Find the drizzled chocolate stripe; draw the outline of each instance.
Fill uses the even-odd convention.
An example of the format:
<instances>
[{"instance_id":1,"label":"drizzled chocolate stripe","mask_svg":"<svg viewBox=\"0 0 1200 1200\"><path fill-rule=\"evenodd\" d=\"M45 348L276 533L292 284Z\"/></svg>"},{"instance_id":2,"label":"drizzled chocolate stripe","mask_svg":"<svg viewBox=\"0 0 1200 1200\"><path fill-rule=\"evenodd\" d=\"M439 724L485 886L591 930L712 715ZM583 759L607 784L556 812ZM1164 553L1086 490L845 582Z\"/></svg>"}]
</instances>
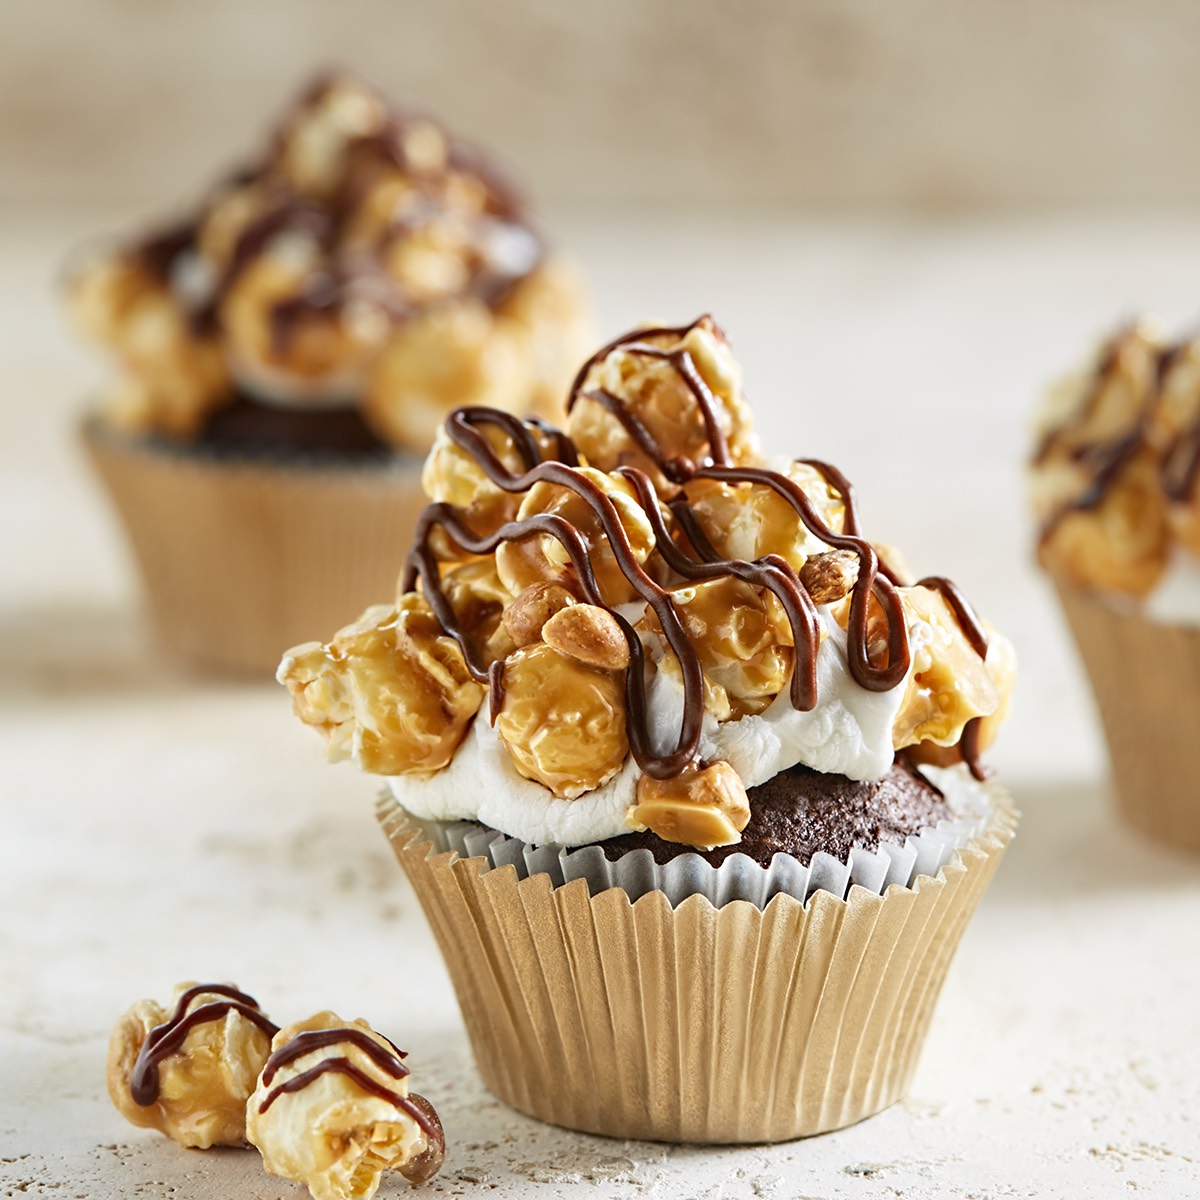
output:
<instances>
[{"instance_id":1,"label":"drizzled chocolate stripe","mask_svg":"<svg viewBox=\"0 0 1200 1200\"><path fill-rule=\"evenodd\" d=\"M411 1074L401 1059L407 1056L385 1037L386 1047L364 1030L347 1027L333 1029L302 1031L274 1051L263 1068L261 1084L270 1088L259 1105L259 1113L265 1113L281 1095L298 1092L324 1074L335 1073L348 1077L362 1090L391 1104L411 1117L429 1138L434 1138L440 1131L440 1126L432 1121L425 1109L400 1092L388 1087L364 1071L344 1055L329 1056L273 1087L269 1086L281 1068L312 1052L332 1046L351 1045L366 1055L377 1068L397 1081Z\"/></svg>"},{"instance_id":2,"label":"drizzled chocolate stripe","mask_svg":"<svg viewBox=\"0 0 1200 1200\"><path fill-rule=\"evenodd\" d=\"M987 657L989 642L987 633L974 609L956 584L948 578L940 576L928 576L918 581L917 586L935 591L942 595L953 612L957 621L975 652L983 659Z\"/></svg>"},{"instance_id":3,"label":"drizzled chocolate stripe","mask_svg":"<svg viewBox=\"0 0 1200 1200\"><path fill-rule=\"evenodd\" d=\"M136 1104L147 1108L158 1100L159 1092L159 1068L162 1061L179 1050L189 1033L199 1025L223 1019L230 1011L234 1011L253 1023L270 1039L278 1032L278 1028L263 1014L254 998L230 986L215 984L201 984L186 990L179 998L169 1020L151 1030L139 1050L130 1079L130 1094ZM228 999L206 1003L188 1014L187 1009L192 1000L203 994L221 995Z\"/></svg>"},{"instance_id":4,"label":"drizzled chocolate stripe","mask_svg":"<svg viewBox=\"0 0 1200 1200\"><path fill-rule=\"evenodd\" d=\"M1200 482L1200 419L1184 430L1177 437L1165 456L1162 471L1164 489L1169 500L1176 503L1187 503Z\"/></svg>"},{"instance_id":5,"label":"drizzled chocolate stripe","mask_svg":"<svg viewBox=\"0 0 1200 1200\"><path fill-rule=\"evenodd\" d=\"M716 400L686 349L682 347L668 349L654 345L646 339L665 336L680 339L704 321L718 329L707 314L688 325L637 330L616 339L600 349L580 368L569 390L566 407L569 413L579 398L595 399L620 421L634 440L655 463L667 478L682 483L688 476L686 459L668 459L655 438L620 399L600 389L595 393L582 391L588 372L619 348L628 354L665 360L672 365L695 399L704 424L710 452L707 464L726 464L730 460L727 440L720 426Z\"/></svg>"},{"instance_id":6,"label":"drizzled chocolate stripe","mask_svg":"<svg viewBox=\"0 0 1200 1200\"><path fill-rule=\"evenodd\" d=\"M1081 445L1070 451L1069 459L1089 472L1088 479L1078 494L1065 502L1044 521L1039 536L1039 545L1044 546L1068 517L1074 513L1095 510L1104 502L1129 464L1144 446L1148 428L1162 394L1168 374L1190 339L1185 338L1159 351L1155 364L1155 379L1129 433L1114 441ZM1123 344L1135 331L1131 324L1117 332L1107 345L1086 396L1070 420L1046 433L1034 456L1034 467L1043 465L1072 430L1083 425L1094 415L1104 388L1119 364ZM1183 498L1172 490L1188 480L1193 487L1200 473L1200 421L1194 429L1183 432L1164 457L1160 469L1163 487L1169 499ZM1194 443L1194 457L1189 459L1186 447Z\"/></svg>"},{"instance_id":7,"label":"drizzled chocolate stripe","mask_svg":"<svg viewBox=\"0 0 1200 1200\"><path fill-rule=\"evenodd\" d=\"M383 1038L387 1045L382 1045L365 1032L351 1027L339 1027L331 1029L301 1031L272 1053L262 1071L261 1082L267 1086L282 1067L311 1052L332 1045L353 1044L369 1056L379 1067L398 1079L407 1077L410 1072L402 1060L407 1057L406 1052L399 1050L389 1039Z\"/></svg>"}]
</instances>

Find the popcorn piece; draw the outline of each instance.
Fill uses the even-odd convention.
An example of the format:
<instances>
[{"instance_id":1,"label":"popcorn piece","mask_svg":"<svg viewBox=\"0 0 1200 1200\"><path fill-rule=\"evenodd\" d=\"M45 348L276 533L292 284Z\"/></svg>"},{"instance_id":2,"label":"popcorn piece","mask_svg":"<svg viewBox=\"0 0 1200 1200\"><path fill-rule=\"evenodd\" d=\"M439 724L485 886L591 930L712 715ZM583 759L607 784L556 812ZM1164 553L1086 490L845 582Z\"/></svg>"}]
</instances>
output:
<instances>
[{"instance_id":1,"label":"popcorn piece","mask_svg":"<svg viewBox=\"0 0 1200 1200\"><path fill-rule=\"evenodd\" d=\"M609 472L620 466L634 466L646 472L659 490L672 491L672 483L658 463L680 459L699 464L715 460L719 448L711 444L704 414L707 405L732 463L756 462L761 457L750 414L741 391L740 371L724 337L710 317L705 317L683 330L647 330L622 339L592 360L577 381L569 407L568 432L589 462ZM614 402L646 433L659 452L652 456L613 410Z\"/></svg>"},{"instance_id":2,"label":"popcorn piece","mask_svg":"<svg viewBox=\"0 0 1200 1200\"><path fill-rule=\"evenodd\" d=\"M75 318L85 331L113 352L122 373L109 389L108 402L111 419L120 426L137 428L151 426L184 438L196 433L210 414L229 401L229 375L215 335L195 331L184 308L167 287L131 255L118 255L93 264L73 280L68 298Z\"/></svg>"},{"instance_id":3,"label":"popcorn piece","mask_svg":"<svg viewBox=\"0 0 1200 1200\"><path fill-rule=\"evenodd\" d=\"M363 770L376 774L433 774L448 764L482 701L484 690L470 674L458 644L443 632L423 597L411 592L400 599L395 607L374 606L357 622L341 630L329 644L309 643L290 650L279 667L278 678L291 692L296 715L325 734L330 762L352 757Z\"/></svg>"},{"instance_id":4,"label":"popcorn piece","mask_svg":"<svg viewBox=\"0 0 1200 1200\"><path fill-rule=\"evenodd\" d=\"M492 555L476 559L446 572L441 581L446 596L465 630L482 652L487 665L506 657L518 645L509 633L508 623L510 596L500 581Z\"/></svg>"},{"instance_id":5,"label":"popcorn piece","mask_svg":"<svg viewBox=\"0 0 1200 1200\"><path fill-rule=\"evenodd\" d=\"M1047 570L1079 586L1142 596L1152 590L1165 569L1170 543L1168 504L1161 475L1163 456L1200 401L1196 386L1197 364L1186 343L1168 350L1155 330L1145 321L1131 323L1108 341L1093 367L1059 385L1051 394L1033 473L1033 503L1044 525L1038 555Z\"/></svg>"},{"instance_id":6,"label":"popcorn piece","mask_svg":"<svg viewBox=\"0 0 1200 1200\"><path fill-rule=\"evenodd\" d=\"M720 709L720 696L727 698L730 710L728 719L763 712L790 681L794 657L791 628L782 606L771 592L732 577L721 578L673 589L670 593L707 680L717 688L716 705ZM663 655L663 668L675 674L680 670L674 655L668 652ZM642 625L662 637L657 617L649 611Z\"/></svg>"},{"instance_id":7,"label":"popcorn piece","mask_svg":"<svg viewBox=\"0 0 1200 1200\"><path fill-rule=\"evenodd\" d=\"M368 1200L378 1189L384 1170L395 1169L415 1184L429 1180L441 1166L445 1145L440 1119L426 1099L410 1094L403 1052L361 1020L347 1022L327 1010L279 1031L246 1110L247 1137L259 1149L267 1172L305 1184L315 1200Z\"/></svg>"},{"instance_id":8,"label":"popcorn piece","mask_svg":"<svg viewBox=\"0 0 1200 1200\"><path fill-rule=\"evenodd\" d=\"M519 773L548 787L556 796L571 799L608 781L623 765L628 753L625 725L624 673L595 670L541 642L517 650L506 660L502 680L502 704L494 726Z\"/></svg>"},{"instance_id":9,"label":"popcorn piece","mask_svg":"<svg viewBox=\"0 0 1200 1200\"><path fill-rule=\"evenodd\" d=\"M1050 528L1039 546L1039 559L1047 569L1081 585L1143 597L1153 589L1166 567L1170 542L1168 504L1161 485L1157 456L1146 446L1131 457L1094 505L1067 510Z\"/></svg>"},{"instance_id":10,"label":"popcorn piece","mask_svg":"<svg viewBox=\"0 0 1200 1200\"><path fill-rule=\"evenodd\" d=\"M479 535L491 534L504 523L515 519L522 500L522 494L506 492L493 483L472 456L453 442L440 424L432 446L424 464L421 479L423 489L431 502L448 504L460 510L468 526ZM478 430L498 459L512 473L523 473L527 466L508 435L496 425L489 424ZM553 438L539 429L534 428L529 431L543 459L553 457Z\"/></svg>"},{"instance_id":11,"label":"popcorn piece","mask_svg":"<svg viewBox=\"0 0 1200 1200\"><path fill-rule=\"evenodd\" d=\"M315 248L302 241L288 240L288 254L265 254L250 264L239 275L224 302L222 321L229 355L240 377L265 394L283 392L295 403L307 400L326 404L331 397L352 396L361 386L363 373L390 332L391 320L378 298L361 287L355 290L324 270Z\"/></svg>"},{"instance_id":12,"label":"popcorn piece","mask_svg":"<svg viewBox=\"0 0 1200 1200\"><path fill-rule=\"evenodd\" d=\"M567 521L578 530L588 548L591 568L604 599L610 606L633 600L639 595L622 570L598 515L578 493L556 483L538 482L526 493L518 512L518 521L540 514L553 514ZM534 583L557 582L574 589L575 574L566 548L551 534L536 534L520 541L505 541L495 551L499 575L514 596ZM616 509L617 517L637 563L645 563L655 546L655 534L629 483L625 479L586 467L578 469L581 476L600 490Z\"/></svg>"},{"instance_id":13,"label":"popcorn piece","mask_svg":"<svg viewBox=\"0 0 1200 1200\"><path fill-rule=\"evenodd\" d=\"M352 147L384 132L389 116L386 105L378 95L347 76L331 75L320 80L285 121L277 136L273 167L298 191L316 198L329 198L343 188L351 167L350 156Z\"/></svg>"},{"instance_id":14,"label":"popcorn piece","mask_svg":"<svg viewBox=\"0 0 1200 1200\"><path fill-rule=\"evenodd\" d=\"M926 741L942 747L956 745L968 721L997 714L1007 699L997 688L998 679L1010 688L1014 677L1012 649L999 638L995 647L989 645L988 659L998 674L995 680L987 663L970 643L947 599L938 591L920 586L898 590L907 621L913 664L903 700L892 730L896 750Z\"/></svg>"},{"instance_id":15,"label":"popcorn piece","mask_svg":"<svg viewBox=\"0 0 1200 1200\"><path fill-rule=\"evenodd\" d=\"M246 1138L246 1103L270 1051L270 1040L276 1030L251 998L230 985L182 983L175 988L173 1011L150 1000L138 1001L117 1023L110 1037L106 1072L109 1095L119 1112L134 1125L160 1130L183 1146L205 1149L214 1145L244 1145Z\"/></svg>"},{"instance_id":16,"label":"popcorn piece","mask_svg":"<svg viewBox=\"0 0 1200 1200\"><path fill-rule=\"evenodd\" d=\"M517 406L517 411L535 413L555 421L561 420L564 393L573 373L592 345L592 316L582 299L588 293L579 267L559 255L542 258L536 268L517 280L496 308L519 350L521 361L530 366L527 399Z\"/></svg>"},{"instance_id":17,"label":"popcorn piece","mask_svg":"<svg viewBox=\"0 0 1200 1200\"><path fill-rule=\"evenodd\" d=\"M798 571L810 556L827 551L829 546L805 527L792 505L772 488L756 483L731 484L704 478L687 482L684 490L704 533L719 553L728 558L739 558L752 561L769 553L777 554ZM836 534L843 531L845 515L843 499L835 487L814 467L794 461L782 473L807 496L821 521Z\"/></svg>"},{"instance_id":18,"label":"popcorn piece","mask_svg":"<svg viewBox=\"0 0 1200 1200\"><path fill-rule=\"evenodd\" d=\"M637 803L629 809L626 821L635 830L649 830L664 840L692 845L705 849L738 843L751 815L746 789L737 773L728 762L719 761L703 768L693 767L672 778L663 780L642 775L637 784Z\"/></svg>"},{"instance_id":19,"label":"popcorn piece","mask_svg":"<svg viewBox=\"0 0 1200 1200\"><path fill-rule=\"evenodd\" d=\"M418 452L429 446L447 412L459 406L486 405L515 413L523 407L527 377L517 346L502 323L496 322L485 304L470 297L411 318L394 333L376 361L367 380L363 406L365 416L379 434L397 446Z\"/></svg>"}]
</instances>

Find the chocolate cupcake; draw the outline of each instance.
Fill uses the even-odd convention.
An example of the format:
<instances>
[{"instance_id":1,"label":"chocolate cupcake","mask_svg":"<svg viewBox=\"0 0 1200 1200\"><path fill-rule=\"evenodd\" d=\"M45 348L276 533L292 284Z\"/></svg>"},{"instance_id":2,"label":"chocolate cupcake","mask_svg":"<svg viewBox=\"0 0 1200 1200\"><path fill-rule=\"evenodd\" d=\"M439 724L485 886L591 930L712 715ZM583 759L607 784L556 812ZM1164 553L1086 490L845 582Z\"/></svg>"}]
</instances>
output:
<instances>
[{"instance_id":1,"label":"chocolate cupcake","mask_svg":"<svg viewBox=\"0 0 1200 1200\"><path fill-rule=\"evenodd\" d=\"M285 115L260 155L217 185L185 219L92 257L69 281L69 308L83 329L110 351L119 369L102 408L83 423L83 439L124 521L144 580L155 625L165 646L196 661L257 673L276 663L282 650L314 626L345 621L390 585L388 557L407 540L420 505L419 464L444 416L458 405L481 403L518 413L555 413L582 348L588 322L582 289L571 267L549 250L516 195L493 167L428 117L399 112L376 92L350 77L331 75L317 80Z\"/></svg>"},{"instance_id":2,"label":"chocolate cupcake","mask_svg":"<svg viewBox=\"0 0 1200 1200\"><path fill-rule=\"evenodd\" d=\"M1054 584L1097 699L1107 740L1119 810L1128 822L1154 838L1200 851L1200 806L1194 784L1200 764L1200 609L1200 338L1168 340L1146 319L1121 326L1083 371L1058 385L1049 397L1032 468L1034 501L1040 523L1038 557Z\"/></svg>"},{"instance_id":3,"label":"chocolate cupcake","mask_svg":"<svg viewBox=\"0 0 1200 1200\"><path fill-rule=\"evenodd\" d=\"M708 316L684 327L640 329L602 348L575 376L565 432L483 408L459 409L446 421L424 470L428 498L394 603L373 608L327 643L295 647L279 667L299 717L326 736L329 753L389 779L379 816L438 936L485 1081L504 1101L551 1122L617 1136L732 1142L788 1139L858 1121L903 1095L953 948L1014 828L1014 810L979 761L1005 711L1015 672L1011 649L944 576L912 580L896 555L864 538L852 485L832 466L813 459L771 465L761 454L728 341Z\"/></svg>"}]
</instances>

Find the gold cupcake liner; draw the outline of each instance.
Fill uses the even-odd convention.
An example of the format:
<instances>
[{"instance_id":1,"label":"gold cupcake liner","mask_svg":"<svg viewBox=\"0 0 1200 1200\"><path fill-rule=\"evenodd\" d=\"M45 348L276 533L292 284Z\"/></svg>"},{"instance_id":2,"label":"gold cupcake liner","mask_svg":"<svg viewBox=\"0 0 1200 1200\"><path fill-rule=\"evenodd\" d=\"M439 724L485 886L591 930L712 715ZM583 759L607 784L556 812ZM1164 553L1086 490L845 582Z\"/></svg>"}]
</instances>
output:
<instances>
[{"instance_id":1,"label":"gold cupcake liner","mask_svg":"<svg viewBox=\"0 0 1200 1200\"><path fill-rule=\"evenodd\" d=\"M273 673L284 651L298 643L330 636L370 604L388 600L393 595L399 567L424 499L419 486L419 466L334 467L280 464L170 449L108 429L93 418L82 425L83 444L123 521L137 563L158 640L168 652L202 666L266 677Z\"/></svg>"},{"instance_id":2,"label":"gold cupcake liner","mask_svg":"<svg viewBox=\"0 0 1200 1200\"><path fill-rule=\"evenodd\" d=\"M550 1123L615 1137L702 1143L754 1143L786 1140L848 1126L896 1102L909 1085L937 997L960 937L1015 830L1016 814L1005 792L988 785L994 808L986 830L937 874L878 895L853 886L845 900L817 891L806 902L779 894L762 909L738 900L717 908L698 894L673 907L660 891L633 901L616 887L591 897L583 879L554 888L546 873L519 880L512 866L489 869L487 860L436 852L390 795L380 801L379 820L428 917L451 975L482 1079L491 1091L510 1106Z\"/></svg>"},{"instance_id":3,"label":"gold cupcake liner","mask_svg":"<svg viewBox=\"0 0 1200 1200\"><path fill-rule=\"evenodd\" d=\"M1098 598L1060 583L1055 586L1093 688L1105 731L1119 812L1127 822L1151 837L1200 852L1200 629L1155 622L1133 611L1121 611Z\"/></svg>"}]
</instances>

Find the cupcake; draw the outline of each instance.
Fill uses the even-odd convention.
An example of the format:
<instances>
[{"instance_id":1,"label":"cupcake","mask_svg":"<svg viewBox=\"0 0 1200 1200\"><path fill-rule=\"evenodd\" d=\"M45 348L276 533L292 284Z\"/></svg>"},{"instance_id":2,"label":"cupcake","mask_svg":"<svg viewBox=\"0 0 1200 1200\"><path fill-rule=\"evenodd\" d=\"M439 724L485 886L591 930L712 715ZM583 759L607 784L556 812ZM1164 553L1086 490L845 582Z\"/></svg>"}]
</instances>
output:
<instances>
[{"instance_id":1,"label":"cupcake","mask_svg":"<svg viewBox=\"0 0 1200 1200\"><path fill-rule=\"evenodd\" d=\"M342 623L390 586L391 563L420 510L419 465L446 413L465 404L487 404L510 412L555 414L587 339L584 295L572 269L548 250L516 195L492 166L427 117L399 112L374 91L348 76L323 76L298 99L251 164L228 175L181 221L91 256L68 281L68 306L82 329L110 351L118 370L102 406L84 421L83 440L128 530L159 636L169 649L198 662L255 673L273 667L283 649L315 628Z\"/></svg>"},{"instance_id":2,"label":"cupcake","mask_svg":"<svg viewBox=\"0 0 1200 1200\"><path fill-rule=\"evenodd\" d=\"M379 817L439 939L484 1082L506 1103L555 1124L615 1136L695 1142L772 1142L849 1125L894 1102L907 1088L938 992L961 933L1014 830L1015 812L980 760L1006 710L1015 671L1012 650L944 576L913 579L897 553L864 537L853 487L835 467L814 459L772 463L762 455L727 339L709 316L683 327L637 329L587 359L571 387L565 432L480 406L450 414L424 467L425 508L395 596L325 643L298 645L279 666L299 718L324 734L329 754L387 779Z\"/></svg>"},{"instance_id":3,"label":"cupcake","mask_svg":"<svg viewBox=\"0 0 1200 1200\"><path fill-rule=\"evenodd\" d=\"M1166 340L1148 320L1131 320L1108 339L1086 369L1056 386L1048 399L1032 467L1033 496L1040 523L1038 558L1053 581L1095 693L1106 735L1119 809L1126 821L1152 837L1200 851L1200 804L1195 785L1200 765L1200 562L1200 339Z\"/></svg>"}]
</instances>

